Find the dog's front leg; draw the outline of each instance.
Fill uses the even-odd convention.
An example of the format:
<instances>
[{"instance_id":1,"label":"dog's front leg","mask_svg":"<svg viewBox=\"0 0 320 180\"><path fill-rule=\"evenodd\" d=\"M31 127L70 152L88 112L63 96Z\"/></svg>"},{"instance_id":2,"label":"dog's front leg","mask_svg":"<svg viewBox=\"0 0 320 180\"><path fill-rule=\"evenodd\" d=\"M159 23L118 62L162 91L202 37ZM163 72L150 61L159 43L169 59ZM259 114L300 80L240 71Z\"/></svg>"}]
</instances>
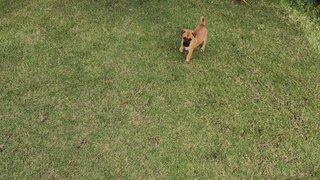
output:
<instances>
[{"instance_id":1,"label":"dog's front leg","mask_svg":"<svg viewBox=\"0 0 320 180\"><path fill-rule=\"evenodd\" d=\"M179 47L179 52L182 53L183 51L183 38L181 41L180 49Z\"/></svg>"},{"instance_id":2,"label":"dog's front leg","mask_svg":"<svg viewBox=\"0 0 320 180\"><path fill-rule=\"evenodd\" d=\"M186 61L185 61L188 65L190 63L190 59L194 49L190 47L188 51L187 58L186 56Z\"/></svg>"}]
</instances>

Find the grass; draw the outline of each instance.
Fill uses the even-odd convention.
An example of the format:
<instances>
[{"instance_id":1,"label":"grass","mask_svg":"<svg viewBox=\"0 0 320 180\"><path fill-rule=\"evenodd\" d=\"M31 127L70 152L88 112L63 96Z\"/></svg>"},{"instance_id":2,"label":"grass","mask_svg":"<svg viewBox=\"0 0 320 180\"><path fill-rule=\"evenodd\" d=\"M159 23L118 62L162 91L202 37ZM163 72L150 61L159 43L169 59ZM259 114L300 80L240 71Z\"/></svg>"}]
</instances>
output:
<instances>
[{"instance_id":1,"label":"grass","mask_svg":"<svg viewBox=\"0 0 320 180\"><path fill-rule=\"evenodd\" d=\"M319 53L309 42L304 31L297 22L290 20L290 16L282 6L261 0L248 6L234 5L228 1L149 1L145 0L89 1L84 0L74 1L45 0L13 1L0 0L0 57L1 61L0 152L0 179L78 178L83 179L159 179L266 178L303 178L310 179L319 177L320 104ZM185 54L178 54L181 28L194 28L202 14L206 17L209 32L207 49L204 53L194 52L190 65L184 65Z\"/></svg>"},{"instance_id":2,"label":"grass","mask_svg":"<svg viewBox=\"0 0 320 180\"><path fill-rule=\"evenodd\" d=\"M314 7L311 3L303 5L302 1L301 3L300 1L300 6L294 3L290 5L289 3L283 3L283 6L289 14L289 18L296 23L300 25L301 29L306 33L304 33L308 40L310 44L316 51L320 51L320 32L319 30L320 26L319 26L320 8L316 7ZM318 13L319 15L317 15L317 11Z\"/></svg>"},{"instance_id":3,"label":"grass","mask_svg":"<svg viewBox=\"0 0 320 180\"><path fill-rule=\"evenodd\" d=\"M306 16L310 19L311 19L319 25L320 21L320 13L319 2L307 1L307 2L304 0L294 0L296 1L288 0L283 0L280 2L286 5L286 6L291 8L299 12L303 12L304 16Z\"/></svg>"}]
</instances>

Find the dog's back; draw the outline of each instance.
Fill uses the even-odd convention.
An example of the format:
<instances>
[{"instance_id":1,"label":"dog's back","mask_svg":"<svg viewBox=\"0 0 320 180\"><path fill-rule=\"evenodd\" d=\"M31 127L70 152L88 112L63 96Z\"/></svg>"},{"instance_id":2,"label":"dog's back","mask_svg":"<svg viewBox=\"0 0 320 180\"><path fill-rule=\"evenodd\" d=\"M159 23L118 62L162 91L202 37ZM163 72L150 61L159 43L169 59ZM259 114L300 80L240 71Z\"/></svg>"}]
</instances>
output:
<instances>
[{"instance_id":1,"label":"dog's back","mask_svg":"<svg viewBox=\"0 0 320 180\"><path fill-rule=\"evenodd\" d=\"M195 36L199 36L197 37L199 38L201 42L198 43L202 43L202 41L206 38L207 34L207 29L205 25L205 20L204 16L201 16L200 22L197 26L194 31Z\"/></svg>"}]
</instances>

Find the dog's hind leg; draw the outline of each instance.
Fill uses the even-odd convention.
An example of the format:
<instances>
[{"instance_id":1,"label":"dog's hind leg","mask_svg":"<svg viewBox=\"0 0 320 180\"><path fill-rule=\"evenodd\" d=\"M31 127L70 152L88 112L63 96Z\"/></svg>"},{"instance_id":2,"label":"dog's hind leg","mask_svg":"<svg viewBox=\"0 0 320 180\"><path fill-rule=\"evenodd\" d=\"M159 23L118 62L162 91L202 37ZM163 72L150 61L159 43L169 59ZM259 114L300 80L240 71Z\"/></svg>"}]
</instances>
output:
<instances>
[{"instance_id":1,"label":"dog's hind leg","mask_svg":"<svg viewBox=\"0 0 320 180\"><path fill-rule=\"evenodd\" d=\"M202 45L200 51L203 52L205 50L207 38L205 38L202 43Z\"/></svg>"}]
</instances>

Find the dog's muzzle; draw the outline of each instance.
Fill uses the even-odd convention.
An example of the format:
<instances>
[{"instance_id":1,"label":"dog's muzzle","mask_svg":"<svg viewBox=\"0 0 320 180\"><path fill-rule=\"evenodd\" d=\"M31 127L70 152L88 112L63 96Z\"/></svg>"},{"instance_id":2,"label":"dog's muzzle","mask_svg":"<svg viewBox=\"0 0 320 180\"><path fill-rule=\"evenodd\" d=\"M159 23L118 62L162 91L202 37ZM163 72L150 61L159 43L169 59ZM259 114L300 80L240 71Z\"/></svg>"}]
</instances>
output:
<instances>
[{"instance_id":1,"label":"dog's muzzle","mask_svg":"<svg viewBox=\"0 0 320 180\"><path fill-rule=\"evenodd\" d=\"M189 47L190 43L192 39L188 38L183 38L183 46L185 47Z\"/></svg>"}]
</instances>

